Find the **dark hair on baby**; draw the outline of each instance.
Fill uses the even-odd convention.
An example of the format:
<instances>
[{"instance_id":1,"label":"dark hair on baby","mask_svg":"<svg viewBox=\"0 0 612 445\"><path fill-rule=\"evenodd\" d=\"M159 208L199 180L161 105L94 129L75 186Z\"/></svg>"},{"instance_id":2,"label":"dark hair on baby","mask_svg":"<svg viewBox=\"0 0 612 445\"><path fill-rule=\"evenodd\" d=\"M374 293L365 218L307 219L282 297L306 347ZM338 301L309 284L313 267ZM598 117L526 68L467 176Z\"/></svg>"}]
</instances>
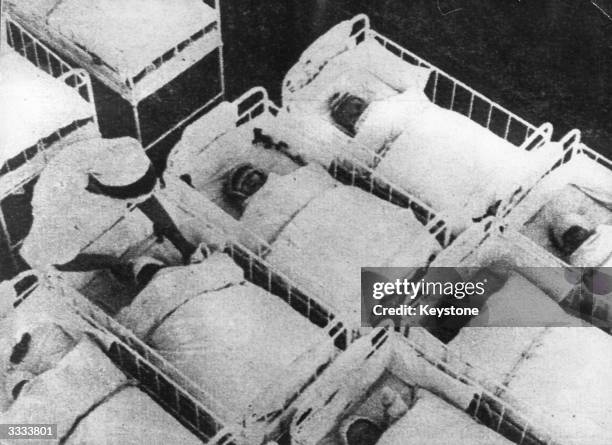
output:
<instances>
[{"instance_id":1,"label":"dark hair on baby","mask_svg":"<svg viewBox=\"0 0 612 445\"><path fill-rule=\"evenodd\" d=\"M383 431L376 423L364 418L360 418L355 420L348 428L346 432L346 438L348 445L375 445L382 435Z\"/></svg>"},{"instance_id":2,"label":"dark hair on baby","mask_svg":"<svg viewBox=\"0 0 612 445\"><path fill-rule=\"evenodd\" d=\"M573 225L562 234L561 239L561 246L558 246L564 255L569 256L583 244L592 234L592 232L582 227L577 225Z\"/></svg>"},{"instance_id":3,"label":"dark hair on baby","mask_svg":"<svg viewBox=\"0 0 612 445\"><path fill-rule=\"evenodd\" d=\"M226 192L230 197L239 201L244 201L248 198L253 195L264 185L267 180L268 176L263 170L257 168L248 162L235 167L230 173L226 185Z\"/></svg>"},{"instance_id":4,"label":"dark hair on baby","mask_svg":"<svg viewBox=\"0 0 612 445\"><path fill-rule=\"evenodd\" d=\"M329 102L330 114L335 123L352 136L356 135L356 124L368 105L364 99L347 93L336 93L330 98Z\"/></svg>"}]
</instances>

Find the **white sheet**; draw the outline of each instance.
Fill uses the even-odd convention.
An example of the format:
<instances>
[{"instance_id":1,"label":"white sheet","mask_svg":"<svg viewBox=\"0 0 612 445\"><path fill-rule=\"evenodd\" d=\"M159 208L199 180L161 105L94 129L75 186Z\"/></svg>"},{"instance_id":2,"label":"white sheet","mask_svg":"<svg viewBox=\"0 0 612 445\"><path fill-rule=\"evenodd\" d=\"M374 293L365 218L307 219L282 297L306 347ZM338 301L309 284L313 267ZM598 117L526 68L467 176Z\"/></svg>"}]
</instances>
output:
<instances>
[{"instance_id":1,"label":"white sheet","mask_svg":"<svg viewBox=\"0 0 612 445\"><path fill-rule=\"evenodd\" d=\"M170 2L165 0L98 0L92 3L79 0L63 0L48 17L48 25L65 37L95 54L126 78L136 75L153 61L178 44L205 27L216 19L216 12L202 0L174 0Z\"/></svg>"},{"instance_id":2,"label":"white sheet","mask_svg":"<svg viewBox=\"0 0 612 445\"><path fill-rule=\"evenodd\" d=\"M353 325L360 325L360 268L369 266L390 267L421 267L428 263L430 256L439 250L438 243L415 218L411 210L404 209L384 201L355 187L319 182L319 188L315 190L317 168L308 166L266 184L249 204L242 218L243 224L251 231L275 240L272 244L272 251L266 258L269 263L290 277L305 290L313 292L347 317ZM291 209L279 215L278 207ZM284 203L295 204L292 208Z\"/></svg>"},{"instance_id":3,"label":"white sheet","mask_svg":"<svg viewBox=\"0 0 612 445\"><path fill-rule=\"evenodd\" d=\"M70 124L75 121L92 116L90 105L74 89L37 68L26 59L12 50L8 50L0 56L0 165L36 143L41 139L50 135L55 131Z\"/></svg>"},{"instance_id":4,"label":"white sheet","mask_svg":"<svg viewBox=\"0 0 612 445\"><path fill-rule=\"evenodd\" d=\"M276 381L284 381L290 365L310 348L327 340L325 331L315 326L279 298L242 279L242 271L227 255L216 254L198 265L171 268L160 272L143 292L138 295L132 305L123 311L119 319L138 334L223 405L238 419L261 392Z\"/></svg>"},{"instance_id":5,"label":"white sheet","mask_svg":"<svg viewBox=\"0 0 612 445\"><path fill-rule=\"evenodd\" d=\"M421 445L445 445L453 443L458 444L483 445L508 445L512 443L491 429L479 423L466 413L445 402L445 401L425 390L418 390L416 404L399 420L386 430L376 445L395 445L413 443Z\"/></svg>"},{"instance_id":6,"label":"white sheet","mask_svg":"<svg viewBox=\"0 0 612 445\"><path fill-rule=\"evenodd\" d=\"M457 351L473 364L493 373L497 380L506 383L512 396L544 415L545 428L554 433L557 440L562 443L575 443L604 444L612 441L612 372L612 338L595 327L536 327L528 328L512 327L486 328L466 327L450 343L451 349ZM545 310L545 301L532 300L533 310ZM499 298L510 299L518 298L511 292L504 292ZM550 311L560 310L551 299ZM524 286L518 286L516 292L526 292ZM505 305L511 308L512 301Z\"/></svg>"},{"instance_id":7,"label":"white sheet","mask_svg":"<svg viewBox=\"0 0 612 445\"><path fill-rule=\"evenodd\" d=\"M340 146L366 163L371 163L373 156L362 151L386 152L385 159L378 165L379 173L440 211L447 212L456 225L455 230L460 231L470 224L472 218L481 217L495 201L508 198L519 186L531 185L563 153L560 144L548 144L533 152L525 152L459 113L447 110L432 103L423 93L430 71L412 65L394 56L374 42L369 41L352 50L346 51L333 58L308 85L300 76L297 64L287 78L293 78L293 83L307 85L288 97L286 105L289 114L302 121L307 129L322 138L326 136L328 145ZM370 104L356 124L356 138L340 137L329 112L329 100L335 92L345 92L362 97ZM301 75L307 77L307 65L301 64ZM323 159L319 149L310 155Z\"/></svg>"},{"instance_id":8,"label":"white sheet","mask_svg":"<svg viewBox=\"0 0 612 445\"><path fill-rule=\"evenodd\" d=\"M139 389L129 384L127 379L91 340L84 339L59 362L58 366L26 384L17 400L7 412L0 415L0 420L6 423L51 423L57 425L58 439L68 437L67 444L98 444L119 443L129 445L144 443L177 443L193 445L201 442L185 429L170 415Z\"/></svg>"},{"instance_id":9,"label":"white sheet","mask_svg":"<svg viewBox=\"0 0 612 445\"><path fill-rule=\"evenodd\" d=\"M302 110L315 109L322 110L328 99L336 92L348 92L364 97L368 103L388 97L399 92L410 90L424 91L431 70L405 62L386 50L371 38L350 51L343 51L328 61L316 60L317 56L315 45L308 49L297 64L292 68L285 78L285 83L290 82L292 87L287 90L295 90L293 94L283 96L283 104L292 110L298 108ZM342 39L343 35L336 38Z\"/></svg>"}]
</instances>

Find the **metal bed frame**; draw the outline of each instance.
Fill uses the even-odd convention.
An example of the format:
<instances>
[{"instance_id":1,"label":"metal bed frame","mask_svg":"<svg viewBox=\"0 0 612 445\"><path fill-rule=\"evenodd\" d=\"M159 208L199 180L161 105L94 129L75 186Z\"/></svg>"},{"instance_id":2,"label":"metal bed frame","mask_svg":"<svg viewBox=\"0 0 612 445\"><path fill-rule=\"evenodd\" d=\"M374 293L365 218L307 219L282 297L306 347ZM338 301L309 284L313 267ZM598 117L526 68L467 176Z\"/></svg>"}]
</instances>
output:
<instances>
[{"instance_id":1,"label":"metal bed frame","mask_svg":"<svg viewBox=\"0 0 612 445\"><path fill-rule=\"evenodd\" d=\"M22 152L5 162L0 168L0 201L17 191L37 177L51 158L56 154L57 148L62 142L68 139L81 128L90 123L94 124L96 134L98 134L98 121L90 77L86 71L73 68L59 56L7 15L3 14L0 20L2 24L2 34L0 38L0 46L6 45L46 73L76 90L90 106L91 117L76 121L46 136L30 147L25 147ZM0 230L7 241L10 259L16 269L15 254L23 240L12 240L8 230L4 213L0 210Z\"/></svg>"},{"instance_id":2,"label":"metal bed frame","mask_svg":"<svg viewBox=\"0 0 612 445\"><path fill-rule=\"evenodd\" d=\"M442 217L421 200L413 196L357 160L347 157L346 162L333 162L330 166L326 166L331 177L346 185L355 186L386 201L390 202L401 207L411 209L416 217L438 241L443 248L451 244L454 238ZM236 115L234 121L228 122L228 126L212 139L218 138L232 130L248 123L254 124L257 119L278 115L280 110L269 98L266 90L261 87L255 87L246 92L240 97L230 104L226 103L222 105L234 107ZM264 256L268 251L261 251L259 256Z\"/></svg>"},{"instance_id":3,"label":"metal bed frame","mask_svg":"<svg viewBox=\"0 0 612 445\"><path fill-rule=\"evenodd\" d=\"M506 225L503 219L492 217L466 230L452 246L445 250L432 262L431 267L478 268L497 259L510 258L515 266L521 268L522 274L535 283L554 301L564 308L567 312L609 333L612 320L612 304L604 298L594 298L590 314L581 313L580 307L584 307L585 297L582 293L580 283L570 284L567 278L576 275L576 268L558 258L515 229ZM544 268L548 271L545 278L534 272Z\"/></svg>"},{"instance_id":4,"label":"metal bed frame","mask_svg":"<svg viewBox=\"0 0 612 445\"><path fill-rule=\"evenodd\" d=\"M291 69L284 80L282 88L283 106L298 90L291 82L291 74L307 64L319 66L318 71L308 76L308 83L318 76L319 72L324 69L328 62L343 51L350 51L366 41L375 42L390 53L409 64L432 70L424 92L432 103L441 107L461 114L519 148L528 151L537 149L552 138L553 128L549 122L538 127L530 123L429 62L370 28L369 18L363 14L359 14L346 23L339 24L336 28L343 26L349 31L344 41L338 43L334 54L325 55L313 62L309 57L314 55L307 49L300 59ZM510 206L523 191L521 187L504 201L500 207ZM339 129L334 137L346 141L349 137ZM372 153L372 150L365 147L355 147L359 150ZM372 154L374 159L380 156ZM310 48L315 47L316 41Z\"/></svg>"},{"instance_id":5,"label":"metal bed frame","mask_svg":"<svg viewBox=\"0 0 612 445\"><path fill-rule=\"evenodd\" d=\"M430 100L438 106L460 113L511 143L515 145L522 145L537 128L537 127L498 104L454 77L428 62L414 53L378 33L370 27L369 18L362 13L350 19L350 33L346 36L346 40L340 43L337 54L344 48L350 50L367 40L376 42L392 54L406 62L412 64L430 69L432 73L425 91ZM289 79L285 79L283 86L283 100L291 96L294 92ZM328 60L322 60L319 65L323 70ZM302 56L296 66L305 61L306 57Z\"/></svg>"},{"instance_id":6,"label":"metal bed frame","mask_svg":"<svg viewBox=\"0 0 612 445\"><path fill-rule=\"evenodd\" d=\"M476 421L481 423L519 445L556 445L550 434L537 426L541 412L530 412L529 417L522 414L527 407L515 400L507 388L492 380L486 372L463 360L441 342L436 341L417 329L410 330L404 337L388 330L378 328L368 335L370 347L361 351L349 348L344 354L356 355L354 364L355 368L382 367L388 372L393 373L389 368L389 363L374 361L383 360L384 354L402 354L405 350L426 361L432 367L442 372L464 387L466 394L473 394L471 402L466 411ZM300 434L310 421L316 423L316 414L333 401L341 388L333 385L327 385L317 388L313 385L310 391L318 390L303 399L302 406L295 415L292 430L297 438L293 438L298 445L310 445L312 442L299 440ZM353 400L344 406L343 413L359 404L361 400ZM451 404L461 407L459 400L450 400Z\"/></svg>"},{"instance_id":7,"label":"metal bed frame","mask_svg":"<svg viewBox=\"0 0 612 445\"><path fill-rule=\"evenodd\" d=\"M201 0L216 11L215 20L187 39L177 44L154 60L139 73L124 80L116 70L105 63L97 56L40 23L15 11L9 11L32 33L53 45L60 53L64 54L72 61L85 69L98 80L117 94L130 105L136 133L134 136L140 141L144 149L148 150L182 127L196 116L220 101L225 95L223 48L219 0ZM216 94L153 140L145 140L143 136L143 122L140 115L139 104L163 88L180 75L187 71L217 49L219 50L218 70L220 90ZM180 58L188 53L200 57L196 62L188 63Z\"/></svg>"},{"instance_id":8,"label":"metal bed frame","mask_svg":"<svg viewBox=\"0 0 612 445\"><path fill-rule=\"evenodd\" d=\"M283 389L288 396L285 400L265 401L273 406L253 406L243 413L243 424L235 425L226 420L231 417L222 403L204 391L174 366L99 308L86 314L100 325L122 340L109 350L109 355L117 360L146 386L151 386L153 391L165 391L165 380L151 375L151 364L155 366L180 385L184 392L171 398L170 409L181 414L186 411L190 425L217 434L223 426L234 428L233 443L240 444L236 431L248 436L245 445L269 436L279 436L290 419L295 401L333 360L343 350L356 338L356 333L348 330L335 312L316 298L299 289L289 278L273 269L265 260L236 241L237 232L231 225L232 218L198 192L174 178L168 178L166 187L158 193L170 201L189 216L203 224L197 228L206 233L205 239L223 240L221 250L232 258L244 271L247 280L280 298L311 322L328 333L330 342L334 347L325 364L316 369L305 379L292 381ZM125 219L136 208L132 208L121 218L90 242L86 249L101 239ZM215 423L204 423L197 413L202 406L210 408L209 413L214 413ZM62 287L71 295L79 293L64 283ZM94 305L87 300L88 308ZM85 299L79 294L80 300Z\"/></svg>"},{"instance_id":9,"label":"metal bed frame","mask_svg":"<svg viewBox=\"0 0 612 445\"><path fill-rule=\"evenodd\" d=\"M105 354L128 376L134 379L138 384L139 388L143 390L185 427L197 436L203 443L213 445L247 445L241 441L241 430L223 424L213 411L218 407L207 407L191 393L194 389L171 364L97 307L75 290L66 285L59 277L45 276L33 270L28 270L19 274L9 282L9 286L14 288L14 310L19 310L19 305L34 293L39 286L47 286L58 296L58 303L66 305L66 309L72 311L93 329L87 333L92 333Z\"/></svg>"}]
</instances>

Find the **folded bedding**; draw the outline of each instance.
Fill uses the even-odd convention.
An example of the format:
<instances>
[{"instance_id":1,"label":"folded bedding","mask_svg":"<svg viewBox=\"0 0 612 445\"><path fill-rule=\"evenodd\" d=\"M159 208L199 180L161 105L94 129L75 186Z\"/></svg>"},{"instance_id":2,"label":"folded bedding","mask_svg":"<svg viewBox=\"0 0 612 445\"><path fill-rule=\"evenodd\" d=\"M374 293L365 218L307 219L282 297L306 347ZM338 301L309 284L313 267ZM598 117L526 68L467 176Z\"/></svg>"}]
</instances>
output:
<instances>
[{"instance_id":1,"label":"folded bedding","mask_svg":"<svg viewBox=\"0 0 612 445\"><path fill-rule=\"evenodd\" d=\"M406 414L384 432L377 445L397 445L405 443L417 443L421 445L446 445L451 443L477 445L509 445L511 442L492 430L479 423L466 413L445 402L444 400L425 390L418 390L416 397L416 402Z\"/></svg>"},{"instance_id":2,"label":"folded bedding","mask_svg":"<svg viewBox=\"0 0 612 445\"><path fill-rule=\"evenodd\" d=\"M329 44L326 48L317 47L316 42L301 56L300 60L285 76L285 88L283 92L283 102L291 112L298 111L308 113L320 113L324 115L330 97L337 92L347 92L365 97L367 103L387 98L398 93L413 89L422 91L427 83L431 70L407 63L395 56L373 40L367 40L351 50L338 43L342 36L328 36Z\"/></svg>"},{"instance_id":3,"label":"folded bedding","mask_svg":"<svg viewBox=\"0 0 612 445\"><path fill-rule=\"evenodd\" d=\"M563 151L561 144L549 143L533 152L523 151L476 123L457 113L430 104L422 107L415 107L409 111L413 119L406 129L390 146L377 166L377 172L428 203L435 209L447 213L461 230L474 218L482 216L496 201L508 198L520 187L534 183Z\"/></svg>"},{"instance_id":4,"label":"folded bedding","mask_svg":"<svg viewBox=\"0 0 612 445\"><path fill-rule=\"evenodd\" d=\"M327 335L279 298L244 280L241 269L226 255L216 254L199 264L162 270L136 298L130 307L123 310L118 317L119 321L132 329L204 390L227 407L229 413L238 419L261 392L275 383L286 380L287 370L300 356L327 339Z\"/></svg>"},{"instance_id":5,"label":"folded bedding","mask_svg":"<svg viewBox=\"0 0 612 445\"><path fill-rule=\"evenodd\" d=\"M594 327L575 327L581 324L574 320L573 327L517 327L511 323L506 327L464 327L449 344L450 348L464 356L469 362L491 373L496 380L504 383L512 397L520 401L523 406L531 407L542 419L545 428L554 433L560 443L608 444L612 438L612 386L609 373L612 365L612 342L609 335ZM520 311L559 311L552 299L546 309L546 301L538 297L527 304L520 292L537 295L521 277L509 280L505 290L488 298L503 300L491 303L502 308L516 308ZM482 326L482 321L476 317L471 324ZM478 316L487 317L491 313Z\"/></svg>"},{"instance_id":6,"label":"folded bedding","mask_svg":"<svg viewBox=\"0 0 612 445\"><path fill-rule=\"evenodd\" d=\"M54 78L35 66L25 58L7 47L0 56L0 165L54 132L78 120L90 117L92 113L90 106L77 92L62 81Z\"/></svg>"},{"instance_id":7,"label":"folded bedding","mask_svg":"<svg viewBox=\"0 0 612 445\"><path fill-rule=\"evenodd\" d=\"M287 77L303 87L288 97L286 111L313 129L319 127L318 136L328 138L327 147L332 145L335 152L342 149L374 168L384 177L433 206L437 210L446 212L456 221L457 231L461 231L475 218L483 216L491 206L501 199L506 199L521 186L532 185L562 154L561 144L548 144L532 152L523 151L462 114L439 107L430 101L424 91L431 70L407 63L388 52L375 41L368 41L332 58L317 75L307 75L304 63L296 65ZM354 97L365 102L366 108L355 121L353 138L339 138L333 127L348 129L333 116L334 100L339 95ZM309 156L327 161L323 148L319 145L306 148ZM299 67L310 81L298 80Z\"/></svg>"},{"instance_id":8,"label":"folded bedding","mask_svg":"<svg viewBox=\"0 0 612 445\"><path fill-rule=\"evenodd\" d=\"M47 11L45 26L49 27L57 34L98 57L125 79L133 77L166 52L204 28L216 18L215 11L202 0L180 0L169 2L161 0L130 0L126 1L108 0L100 0L90 4L77 0L63 0ZM39 7L44 8L48 7L48 2L21 0L14 5L18 12L23 8L31 10Z\"/></svg>"},{"instance_id":9,"label":"folded bedding","mask_svg":"<svg viewBox=\"0 0 612 445\"><path fill-rule=\"evenodd\" d=\"M54 367L24 384L10 408L0 415L2 423L44 424L57 424L58 439L67 444L109 444L173 443L196 444L201 442L186 430L173 418L144 393L137 388L126 378L91 340L83 338Z\"/></svg>"},{"instance_id":10,"label":"folded bedding","mask_svg":"<svg viewBox=\"0 0 612 445\"><path fill-rule=\"evenodd\" d=\"M351 322L360 324L360 268L368 266L391 267L421 267L427 265L432 256L440 250L435 238L416 220L411 210L398 207L356 188L333 183L316 177L326 178L326 174L320 168L311 165L299 169L289 175L271 178L249 202L241 220L246 228L264 238L273 246L266 259L269 263L290 277L304 289L313 291L334 308L349 317Z\"/></svg>"},{"instance_id":11,"label":"folded bedding","mask_svg":"<svg viewBox=\"0 0 612 445\"><path fill-rule=\"evenodd\" d=\"M50 288L40 284L31 294L20 303L18 307L7 312L0 320L0 336L3 340L0 344L0 405L7 407L12 401L11 394L15 386L20 380L17 376L23 374L34 376L41 374L54 367L74 345L91 327L80 317Z\"/></svg>"}]
</instances>

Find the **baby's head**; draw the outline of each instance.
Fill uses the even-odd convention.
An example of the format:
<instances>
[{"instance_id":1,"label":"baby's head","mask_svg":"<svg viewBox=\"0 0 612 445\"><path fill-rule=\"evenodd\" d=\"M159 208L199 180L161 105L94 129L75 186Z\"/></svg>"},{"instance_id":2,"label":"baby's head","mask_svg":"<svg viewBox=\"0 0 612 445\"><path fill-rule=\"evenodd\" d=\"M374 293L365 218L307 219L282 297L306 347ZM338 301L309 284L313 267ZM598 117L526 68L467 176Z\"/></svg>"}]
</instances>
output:
<instances>
[{"instance_id":1,"label":"baby's head","mask_svg":"<svg viewBox=\"0 0 612 445\"><path fill-rule=\"evenodd\" d=\"M589 229L589 223L585 218L578 214L572 213L573 214L564 215L559 218L552 230L553 240L563 255L568 256L572 254L592 235L593 231Z\"/></svg>"},{"instance_id":2,"label":"baby's head","mask_svg":"<svg viewBox=\"0 0 612 445\"><path fill-rule=\"evenodd\" d=\"M368 105L364 99L350 94L351 93L335 93L330 99L329 105L332 118L336 124L353 136L356 132L355 126Z\"/></svg>"},{"instance_id":3,"label":"baby's head","mask_svg":"<svg viewBox=\"0 0 612 445\"><path fill-rule=\"evenodd\" d=\"M383 430L374 422L366 418L359 418L353 419L349 419L349 423L346 428L344 440L347 445L375 445L383 434Z\"/></svg>"},{"instance_id":4,"label":"baby's head","mask_svg":"<svg viewBox=\"0 0 612 445\"><path fill-rule=\"evenodd\" d=\"M268 177L267 173L262 170L255 167L249 163L245 163L236 167L230 172L226 187L227 192L230 197L243 201L255 194L266 182Z\"/></svg>"}]
</instances>

